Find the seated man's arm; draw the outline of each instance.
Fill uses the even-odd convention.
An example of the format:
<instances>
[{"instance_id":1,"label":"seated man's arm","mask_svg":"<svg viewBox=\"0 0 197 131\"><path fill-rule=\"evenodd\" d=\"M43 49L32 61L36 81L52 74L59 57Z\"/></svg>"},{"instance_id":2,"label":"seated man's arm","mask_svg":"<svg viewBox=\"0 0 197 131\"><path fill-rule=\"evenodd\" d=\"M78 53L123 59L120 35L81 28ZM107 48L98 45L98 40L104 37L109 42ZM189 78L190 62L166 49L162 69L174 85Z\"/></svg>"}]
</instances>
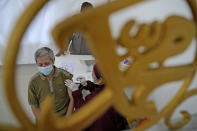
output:
<instances>
[{"instance_id":1,"label":"seated man's arm","mask_svg":"<svg viewBox=\"0 0 197 131\"><path fill-rule=\"evenodd\" d=\"M79 84L74 83L72 80L68 79L65 81L65 85L72 91L72 95L74 100L74 106L76 110L85 104L85 100L84 102L82 94L81 92L78 87L79 87Z\"/></svg>"},{"instance_id":2,"label":"seated man's arm","mask_svg":"<svg viewBox=\"0 0 197 131\"><path fill-rule=\"evenodd\" d=\"M37 121L39 119L40 111L39 107L35 106L31 106L32 111Z\"/></svg>"},{"instance_id":3,"label":"seated man's arm","mask_svg":"<svg viewBox=\"0 0 197 131\"><path fill-rule=\"evenodd\" d=\"M35 83L32 81L30 81L28 89L28 100L29 104L31 107L33 113L36 119L37 121L38 119L40 114L39 101L37 95L36 96L37 93L35 89Z\"/></svg>"},{"instance_id":4,"label":"seated man's arm","mask_svg":"<svg viewBox=\"0 0 197 131\"><path fill-rule=\"evenodd\" d=\"M68 108L66 115L67 116L71 115L73 111L74 105L74 100L72 95L72 91L68 88L67 89L70 100Z\"/></svg>"}]
</instances>

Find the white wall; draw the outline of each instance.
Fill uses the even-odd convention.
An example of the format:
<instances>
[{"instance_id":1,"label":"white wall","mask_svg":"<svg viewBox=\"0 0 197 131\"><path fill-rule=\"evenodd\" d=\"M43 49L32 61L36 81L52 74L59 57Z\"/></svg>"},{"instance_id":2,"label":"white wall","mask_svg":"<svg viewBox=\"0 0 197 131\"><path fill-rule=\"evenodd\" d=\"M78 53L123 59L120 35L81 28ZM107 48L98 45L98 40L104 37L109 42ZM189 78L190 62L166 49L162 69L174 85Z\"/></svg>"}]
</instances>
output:
<instances>
[{"instance_id":1,"label":"white wall","mask_svg":"<svg viewBox=\"0 0 197 131\"><path fill-rule=\"evenodd\" d=\"M27 97L28 82L31 75L35 73L36 69L34 65L21 65L17 67L17 89L18 97L20 101L22 106L23 106L25 111L29 114L30 117L33 121L33 113L32 115L31 110L28 104ZM2 77L3 79L2 72L2 65L0 68L0 102L0 123L8 123L12 125L17 125L18 123L13 115L6 99L4 95L4 91L2 85Z\"/></svg>"}]
</instances>

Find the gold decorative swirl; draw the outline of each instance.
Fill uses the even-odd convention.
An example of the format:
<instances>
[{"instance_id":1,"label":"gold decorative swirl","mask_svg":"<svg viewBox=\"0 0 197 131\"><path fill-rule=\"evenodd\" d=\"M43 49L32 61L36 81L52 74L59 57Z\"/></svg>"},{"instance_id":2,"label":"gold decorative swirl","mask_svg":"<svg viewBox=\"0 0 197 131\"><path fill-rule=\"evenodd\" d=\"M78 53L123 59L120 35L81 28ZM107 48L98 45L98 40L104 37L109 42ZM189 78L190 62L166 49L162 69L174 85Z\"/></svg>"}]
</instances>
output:
<instances>
[{"instance_id":1,"label":"gold decorative swirl","mask_svg":"<svg viewBox=\"0 0 197 131\"><path fill-rule=\"evenodd\" d=\"M170 110L172 110L174 106L177 102L178 101L180 100L184 93L187 89L191 83L192 79L193 79L194 75L195 72L194 72L190 75L192 76L187 77L184 82L182 86L179 90L177 94L175 94L175 95L171 101L155 116L151 118L152 119L144 124L144 125L137 128L134 130L144 130L154 124L167 114Z\"/></svg>"},{"instance_id":2,"label":"gold decorative swirl","mask_svg":"<svg viewBox=\"0 0 197 131\"><path fill-rule=\"evenodd\" d=\"M174 111L176 107L182 103L187 99L195 95L197 95L197 89L192 89L194 90L186 91L184 94L177 102L174 106L172 110L169 111L165 117L166 118L165 121L166 125L171 129L178 129L182 127L189 122L189 121L191 117L191 115L186 111L181 111L182 116L183 114L183 119L181 121L174 124L171 124L170 122L170 118L171 118Z\"/></svg>"},{"instance_id":3,"label":"gold decorative swirl","mask_svg":"<svg viewBox=\"0 0 197 131\"><path fill-rule=\"evenodd\" d=\"M112 39L109 23L109 16L113 13L123 8L137 4L144 1L142 0L116 0L66 19L56 25L52 32L53 38L62 51L66 50L65 42L74 31L82 31L89 42L89 46L98 62L99 68L103 74L107 84L106 89L99 95L85 106L71 116L64 118L60 118L53 113L52 106L52 98L48 96L41 109L41 117L36 126L29 119L22 108L17 97L15 87L15 71L16 59L20 46L20 42L25 31L31 21L47 1L48 0L40 0L38 1L33 1L20 18L13 30L10 37L6 51L4 65L4 86L8 100L12 110L22 126L21 128L14 127L1 124L0 129L33 130L80 130L85 128L111 106L115 107L120 112L126 117L130 119L134 119L147 117L152 118L142 126L135 129L138 130L143 130L154 124L163 117L167 117L167 122L171 116L166 116L170 111L171 115L176 103L184 101L180 98L185 95L185 99L197 93L195 91L184 94L189 86L194 76L196 69L196 61L191 64L173 67L164 67L163 62L168 58L184 52L191 42L196 33L195 22L179 16L170 16L163 22L154 22L151 24L144 24L140 26L139 30L135 36L130 36L129 33L136 23L132 20L128 21L122 29L120 36L117 40ZM184 80L184 82L177 94L173 98L160 112L157 112L154 102L146 100L154 89L167 82L176 81L178 80ZM129 57L135 58L134 60L127 70L123 72L119 70L119 65L122 60ZM132 101L127 100L123 91L124 88L129 86L136 86L135 90L132 96ZM128 49L128 53L123 56L118 56L115 49L118 44ZM196 19L196 3L191 3L195 1L190 0L189 2L190 6L195 7L194 16ZM155 69L149 66L154 62L160 63ZM142 53L137 49L142 45L145 49ZM175 127L168 122L166 123L173 127ZM174 126L178 128L182 126Z\"/></svg>"},{"instance_id":4,"label":"gold decorative swirl","mask_svg":"<svg viewBox=\"0 0 197 131\"><path fill-rule=\"evenodd\" d=\"M188 123L191 118L191 114L186 111L185 110L180 112L183 116L183 118L179 121L181 122L178 122L174 124L173 125L170 121L170 117L171 118L173 113L177 106L178 106L186 100L191 97L195 95L197 95L197 89L192 89L194 90L186 91L183 95L177 102L176 104L175 102L173 109L169 111L165 117L166 118L165 121L166 125L171 129L177 129L181 128ZM188 4L190 5L192 13L194 17L194 19L197 23L197 2L193 0L188 0ZM195 58L193 63L196 67L197 58L197 54L196 52ZM197 34L195 34L196 35L197 37ZM196 26L195 27L196 29Z\"/></svg>"},{"instance_id":5,"label":"gold decorative swirl","mask_svg":"<svg viewBox=\"0 0 197 131\"><path fill-rule=\"evenodd\" d=\"M28 26L37 13L47 1L48 0L41 0L38 2L39 1L34 1L27 7L25 11L21 16L15 26L11 34L9 39L7 48L4 56L6 56L4 59L3 73L4 87L6 95L12 110L18 120L23 127L23 128L31 130L35 130L37 128L36 127L29 119L25 113L18 99L16 94L15 83L15 73L16 59L20 46L20 42L25 31ZM3 128L1 127L0 127L1 130Z\"/></svg>"}]
</instances>

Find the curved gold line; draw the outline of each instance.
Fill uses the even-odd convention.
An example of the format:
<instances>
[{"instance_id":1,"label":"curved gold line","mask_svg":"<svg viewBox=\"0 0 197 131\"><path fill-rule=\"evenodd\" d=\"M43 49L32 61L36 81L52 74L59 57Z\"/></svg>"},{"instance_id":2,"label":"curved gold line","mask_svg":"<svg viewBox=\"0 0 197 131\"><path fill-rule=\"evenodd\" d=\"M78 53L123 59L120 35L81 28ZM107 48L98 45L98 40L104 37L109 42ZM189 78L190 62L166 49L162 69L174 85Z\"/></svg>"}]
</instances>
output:
<instances>
[{"instance_id":1,"label":"curved gold line","mask_svg":"<svg viewBox=\"0 0 197 131\"><path fill-rule=\"evenodd\" d=\"M173 109L167 114L165 118L166 118L165 121L166 125L171 129L178 129L182 127L189 122L191 115L186 111L181 111L181 113L183 116L184 117L180 120L181 121L174 124L170 123L170 119L172 116L172 115L176 108L178 106L183 102L190 97L192 97L192 96L197 94L197 89L193 89L195 90L188 91L185 93L183 97L179 100L177 104L174 105L174 109ZM188 5L189 5L194 18L195 23L197 23L197 2L194 0L187 0ZM197 52L196 50L195 58L193 64L196 65L197 65ZM196 32L195 31L196 35L195 33L196 37L197 37L197 32ZM195 26L196 30L197 31L197 26L196 28Z\"/></svg>"},{"instance_id":2,"label":"curved gold line","mask_svg":"<svg viewBox=\"0 0 197 131\"><path fill-rule=\"evenodd\" d=\"M191 11L193 15L195 21L197 21L197 2L194 0L186 0L191 9Z\"/></svg>"},{"instance_id":3,"label":"curved gold line","mask_svg":"<svg viewBox=\"0 0 197 131\"><path fill-rule=\"evenodd\" d=\"M20 45L20 42L24 33L32 20L36 15L38 12L44 5L47 1L48 0L38 0L40 1L34 0L26 9L22 15L21 15L12 32L8 42L8 45L5 52L3 71L4 79L3 77L4 83L4 87L6 95L7 98L12 110L19 121L24 127L24 128L28 128L30 130L35 130L36 128L36 126L31 122L26 114L25 114L23 109L20 103L16 94L15 83L15 77L16 63L16 59Z\"/></svg>"},{"instance_id":4,"label":"curved gold line","mask_svg":"<svg viewBox=\"0 0 197 131\"><path fill-rule=\"evenodd\" d=\"M188 5L189 5L194 18L195 23L197 23L197 2L194 0L187 0ZM197 51L196 52L194 60L194 65L196 65L197 67ZM196 33L195 31L196 38L197 36L197 24L196 27L195 26L196 29ZM197 49L197 48L196 46L196 51ZM197 43L197 42L196 41L196 43Z\"/></svg>"},{"instance_id":5,"label":"curved gold line","mask_svg":"<svg viewBox=\"0 0 197 131\"><path fill-rule=\"evenodd\" d=\"M0 130L3 131L24 131L25 129L24 128L16 127L12 125L8 125L7 124L3 125L0 125Z\"/></svg>"},{"instance_id":6,"label":"curved gold line","mask_svg":"<svg viewBox=\"0 0 197 131\"><path fill-rule=\"evenodd\" d=\"M184 83L181 88L171 101L156 115L156 117L151 118L151 120L144 124L144 125L137 128L134 130L144 130L154 124L160 119L173 109L174 105L180 100L178 99L181 99L185 91L186 91L194 76L195 72L193 72L192 76L188 77L184 82ZM196 16L197 14L197 4L194 3L194 1L191 0L189 1L191 2L192 1L192 3L189 4L191 5L189 6L193 6L195 7L191 7L193 12L193 15L196 15L193 17L197 18ZM185 117L187 118L189 117L188 113L184 113ZM184 122L183 120L184 123L187 122L186 118ZM196 62L196 61L197 60L193 61ZM195 58L196 60L196 57Z\"/></svg>"},{"instance_id":7,"label":"curved gold line","mask_svg":"<svg viewBox=\"0 0 197 131\"><path fill-rule=\"evenodd\" d=\"M166 125L171 129L178 129L182 127L189 122L189 121L191 117L191 115L186 111L181 111L181 113L183 116L182 120L181 121L174 124L170 123L170 118L172 117L173 113L177 107L178 106L186 100L191 97L195 95L197 95L197 89L192 89L194 90L191 90L187 92L185 92L184 96L177 102L178 103L174 105L174 109L173 109L164 117L166 118L165 121Z\"/></svg>"},{"instance_id":8,"label":"curved gold line","mask_svg":"<svg viewBox=\"0 0 197 131\"><path fill-rule=\"evenodd\" d=\"M174 106L179 100L183 95L184 93L187 89L191 83L192 80L194 76L195 72L193 72L191 76L186 78L186 79L183 84L181 88L178 92L168 104L154 117L150 119L151 120L145 123L141 126L138 127L134 130L138 131L139 129L139 131L144 130L148 128L154 124L164 116L170 111L172 110Z\"/></svg>"}]
</instances>

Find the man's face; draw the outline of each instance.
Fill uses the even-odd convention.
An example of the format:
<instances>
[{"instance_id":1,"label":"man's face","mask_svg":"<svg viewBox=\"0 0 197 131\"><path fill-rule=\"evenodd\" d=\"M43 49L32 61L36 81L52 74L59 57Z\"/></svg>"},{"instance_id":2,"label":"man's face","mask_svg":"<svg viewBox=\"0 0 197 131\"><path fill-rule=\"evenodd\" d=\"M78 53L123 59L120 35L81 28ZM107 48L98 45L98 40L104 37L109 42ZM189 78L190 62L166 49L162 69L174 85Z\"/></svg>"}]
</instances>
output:
<instances>
[{"instance_id":1,"label":"man's face","mask_svg":"<svg viewBox=\"0 0 197 131\"><path fill-rule=\"evenodd\" d=\"M51 61L49 54L46 54L42 56L37 59L37 65L41 67L45 67L51 65L55 64L54 63L54 61Z\"/></svg>"}]
</instances>

